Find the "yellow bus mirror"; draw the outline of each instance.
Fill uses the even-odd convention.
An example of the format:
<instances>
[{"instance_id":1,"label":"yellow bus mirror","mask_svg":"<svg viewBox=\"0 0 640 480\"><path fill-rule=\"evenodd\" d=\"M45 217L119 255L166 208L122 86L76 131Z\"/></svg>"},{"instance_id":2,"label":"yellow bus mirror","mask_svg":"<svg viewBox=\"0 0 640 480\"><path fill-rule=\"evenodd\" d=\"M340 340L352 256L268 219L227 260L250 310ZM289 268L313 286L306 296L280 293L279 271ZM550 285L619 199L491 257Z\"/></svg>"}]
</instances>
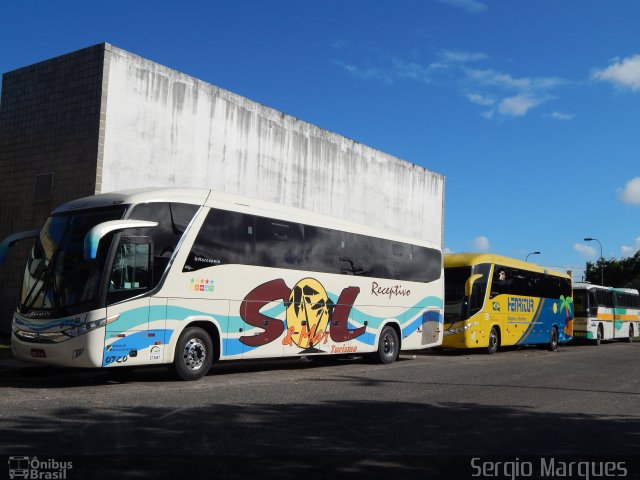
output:
<instances>
[{"instance_id":1,"label":"yellow bus mirror","mask_svg":"<svg viewBox=\"0 0 640 480\"><path fill-rule=\"evenodd\" d=\"M465 284L465 296L471 296L472 290L473 285L475 281L484 276L482 275L484 274L475 274L470 276L467 280Z\"/></svg>"}]
</instances>

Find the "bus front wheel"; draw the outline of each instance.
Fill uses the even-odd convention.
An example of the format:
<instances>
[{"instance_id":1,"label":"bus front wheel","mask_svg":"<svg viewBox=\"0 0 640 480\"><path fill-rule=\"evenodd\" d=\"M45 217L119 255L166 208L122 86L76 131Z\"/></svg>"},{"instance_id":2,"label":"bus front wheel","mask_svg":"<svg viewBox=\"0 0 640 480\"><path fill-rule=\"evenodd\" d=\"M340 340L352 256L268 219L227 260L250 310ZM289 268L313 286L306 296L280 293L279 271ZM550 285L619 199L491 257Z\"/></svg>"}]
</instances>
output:
<instances>
[{"instance_id":1,"label":"bus front wheel","mask_svg":"<svg viewBox=\"0 0 640 480\"><path fill-rule=\"evenodd\" d=\"M492 327L489 337L489 344L487 348L487 352L488 354L492 354L496 353L499 347L500 340L499 339L499 335L497 330L496 327Z\"/></svg>"},{"instance_id":2,"label":"bus front wheel","mask_svg":"<svg viewBox=\"0 0 640 480\"><path fill-rule=\"evenodd\" d=\"M189 327L183 331L178 340L176 347L173 369L179 378L187 381L198 380L207 374L212 364L214 351L212 340L206 331L198 327Z\"/></svg>"},{"instance_id":3,"label":"bus front wheel","mask_svg":"<svg viewBox=\"0 0 640 480\"><path fill-rule=\"evenodd\" d=\"M554 326L552 330L550 339L549 344L549 350L554 352L558 350L558 331L556 327Z\"/></svg>"}]
</instances>

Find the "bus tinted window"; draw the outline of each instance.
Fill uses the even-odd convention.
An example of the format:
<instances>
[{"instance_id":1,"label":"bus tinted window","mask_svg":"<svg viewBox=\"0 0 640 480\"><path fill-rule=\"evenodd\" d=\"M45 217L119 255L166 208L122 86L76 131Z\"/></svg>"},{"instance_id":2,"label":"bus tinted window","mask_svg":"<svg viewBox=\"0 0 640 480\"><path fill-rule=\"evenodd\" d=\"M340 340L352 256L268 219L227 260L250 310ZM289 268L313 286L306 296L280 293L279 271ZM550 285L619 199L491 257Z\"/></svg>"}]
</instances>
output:
<instances>
[{"instance_id":1,"label":"bus tinted window","mask_svg":"<svg viewBox=\"0 0 640 480\"><path fill-rule=\"evenodd\" d=\"M254 216L235 212L211 209L208 214L199 232L186 261L183 271L192 271L216 265L233 264L253 264L254 254Z\"/></svg>"},{"instance_id":2,"label":"bus tinted window","mask_svg":"<svg viewBox=\"0 0 640 480\"><path fill-rule=\"evenodd\" d=\"M598 306L602 306L608 308L613 308L613 297L611 291L603 290L597 290L597 302Z\"/></svg>"},{"instance_id":3,"label":"bus tinted window","mask_svg":"<svg viewBox=\"0 0 640 480\"><path fill-rule=\"evenodd\" d=\"M562 295L566 297L571 295L571 284L569 279L547 274L520 269L496 265L494 269L494 274L492 279L491 298L500 295L526 296L548 298L558 298Z\"/></svg>"},{"instance_id":4,"label":"bus tinted window","mask_svg":"<svg viewBox=\"0 0 640 480\"><path fill-rule=\"evenodd\" d=\"M343 262L342 258L345 258L345 233L341 231L312 226L305 226L304 230L305 238L305 265L308 270L313 271L332 273L340 273L343 266Z\"/></svg>"},{"instance_id":5,"label":"bus tinted window","mask_svg":"<svg viewBox=\"0 0 640 480\"><path fill-rule=\"evenodd\" d=\"M192 271L216 265L239 264L314 271L318 272L423 282L429 282L440 278L442 263L441 251L434 249L373 237L275 219L221 210L212 209L208 214L184 265L183 271Z\"/></svg>"},{"instance_id":6,"label":"bus tinted window","mask_svg":"<svg viewBox=\"0 0 640 480\"><path fill-rule=\"evenodd\" d=\"M473 315L481 310L483 307L486 294L491 266L490 264L480 264L474 266L471 274L475 276L475 280L473 283L471 294L469 301L469 316Z\"/></svg>"},{"instance_id":7,"label":"bus tinted window","mask_svg":"<svg viewBox=\"0 0 640 480\"><path fill-rule=\"evenodd\" d=\"M256 242L255 253L255 257L252 264L273 267L297 269L302 269L304 265L304 239L302 226L297 223L275 220L263 217L255 217L255 223L256 231L255 236Z\"/></svg>"},{"instance_id":8,"label":"bus tinted window","mask_svg":"<svg viewBox=\"0 0 640 480\"><path fill-rule=\"evenodd\" d=\"M129 216L130 219L153 221L158 222L157 226L148 228L131 229L135 236L147 236L153 238L153 281L151 286L157 286L180 239L199 207L197 205L161 202L140 204L136 205Z\"/></svg>"}]
</instances>

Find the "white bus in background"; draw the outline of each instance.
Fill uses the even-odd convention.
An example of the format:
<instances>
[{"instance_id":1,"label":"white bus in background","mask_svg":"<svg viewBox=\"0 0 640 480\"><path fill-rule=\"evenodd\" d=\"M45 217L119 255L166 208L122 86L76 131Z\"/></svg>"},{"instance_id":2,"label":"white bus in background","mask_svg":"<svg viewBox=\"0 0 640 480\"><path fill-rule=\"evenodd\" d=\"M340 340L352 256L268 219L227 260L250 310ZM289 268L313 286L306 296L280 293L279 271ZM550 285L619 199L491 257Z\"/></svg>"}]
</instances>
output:
<instances>
[{"instance_id":1,"label":"white bus in background","mask_svg":"<svg viewBox=\"0 0 640 480\"><path fill-rule=\"evenodd\" d=\"M73 201L56 208L40 230L15 234L0 245L0 257L5 255L9 245L33 235L36 239L25 268L21 298L12 323L12 349L17 359L64 366L95 367L171 364L180 378L187 380L202 378L215 360L350 354L369 354L382 363L394 362L399 352L441 345L443 313L443 272L440 246L387 234L363 226L268 202L200 189L149 189L102 194Z\"/></svg>"},{"instance_id":2,"label":"white bus in background","mask_svg":"<svg viewBox=\"0 0 640 480\"><path fill-rule=\"evenodd\" d=\"M630 341L636 336L640 334L640 296L637 290L633 289L605 287L588 283L575 283L573 287L573 297L575 310L574 317L574 338L591 340L598 345L604 340L620 339Z\"/></svg>"}]
</instances>

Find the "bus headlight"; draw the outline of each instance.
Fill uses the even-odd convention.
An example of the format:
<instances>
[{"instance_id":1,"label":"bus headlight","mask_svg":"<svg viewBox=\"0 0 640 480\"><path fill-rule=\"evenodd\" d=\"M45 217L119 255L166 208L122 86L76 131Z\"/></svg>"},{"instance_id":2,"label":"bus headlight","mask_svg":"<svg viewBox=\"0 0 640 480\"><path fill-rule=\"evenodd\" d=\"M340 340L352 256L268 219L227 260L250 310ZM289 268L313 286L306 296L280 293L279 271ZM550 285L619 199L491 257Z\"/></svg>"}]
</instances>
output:
<instances>
[{"instance_id":1,"label":"bus headlight","mask_svg":"<svg viewBox=\"0 0 640 480\"><path fill-rule=\"evenodd\" d=\"M478 324L478 322L474 322L472 323L467 323L464 325L454 329L450 329L449 332L452 334L456 334L464 332L468 330L473 326Z\"/></svg>"},{"instance_id":2,"label":"bus headlight","mask_svg":"<svg viewBox=\"0 0 640 480\"><path fill-rule=\"evenodd\" d=\"M118 319L119 315L114 316L84 323L86 324L79 325L63 331L63 333L71 337L76 337L87 333L91 331L105 326Z\"/></svg>"}]
</instances>

